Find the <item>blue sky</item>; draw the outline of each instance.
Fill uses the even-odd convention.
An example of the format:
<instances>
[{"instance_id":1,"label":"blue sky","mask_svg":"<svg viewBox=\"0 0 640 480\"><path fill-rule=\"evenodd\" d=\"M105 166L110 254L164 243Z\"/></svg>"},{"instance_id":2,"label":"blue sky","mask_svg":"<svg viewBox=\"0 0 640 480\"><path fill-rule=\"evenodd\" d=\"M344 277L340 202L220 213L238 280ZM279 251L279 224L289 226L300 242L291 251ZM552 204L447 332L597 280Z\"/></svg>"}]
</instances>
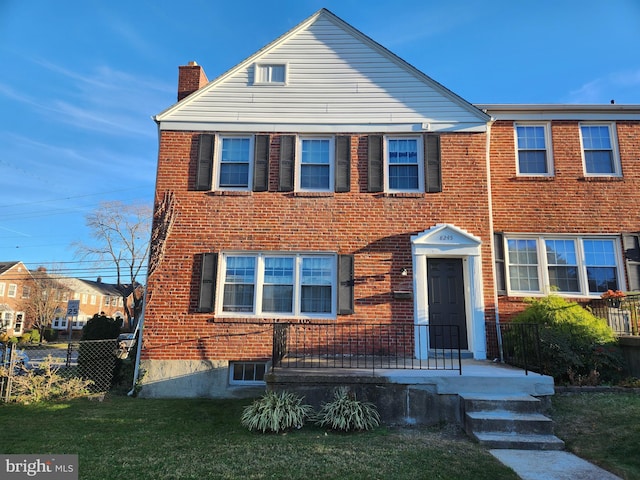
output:
<instances>
[{"instance_id":1,"label":"blue sky","mask_svg":"<svg viewBox=\"0 0 640 480\"><path fill-rule=\"evenodd\" d=\"M108 0L0 0L0 213L0 261L21 260L31 269L44 264L74 276L93 279L100 273L106 281L114 281L109 270L97 270L74 256L73 241L91 242L84 215L96 209L102 200L152 204L158 140L156 125L150 118L175 102L178 66L194 60L204 67L209 79L214 79L323 7L329 10L471 103L597 103L640 104L640 0L539 0L535 1L419 0L370 1L342 0L232 1L198 0Z\"/></svg>"}]
</instances>

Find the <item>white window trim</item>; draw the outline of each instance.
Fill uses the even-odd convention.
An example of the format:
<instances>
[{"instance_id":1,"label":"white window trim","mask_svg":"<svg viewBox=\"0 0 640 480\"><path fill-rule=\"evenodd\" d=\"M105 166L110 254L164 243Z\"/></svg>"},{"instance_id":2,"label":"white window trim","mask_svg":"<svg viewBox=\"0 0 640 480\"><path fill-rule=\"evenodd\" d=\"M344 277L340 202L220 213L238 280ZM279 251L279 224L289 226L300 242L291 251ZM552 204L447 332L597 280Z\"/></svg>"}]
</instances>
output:
<instances>
[{"instance_id":1,"label":"white window trim","mask_svg":"<svg viewBox=\"0 0 640 480\"><path fill-rule=\"evenodd\" d=\"M226 134L216 134L215 143L216 146L214 154L213 171L214 179L213 186L214 190L223 191L251 191L253 187L253 174L255 155L255 136L252 134ZM226 138L234 138L249 139L250 143L249 148L249 167L246 187L235 187L220 186L221 159L222 155L222 141Z\"/></svg>"},{"instance_id":2,"label":"white window trim","mask_svg":"<svg viewBox=\"0 0 640 480\"><path fill-rule=\"evenodd\" d=\"M218 272L216 295L216 316L230 318L265 318L318 319L337 318L337 291L338 287L337 276L337 255L331 253L317 252L276 252L230 251L221 253ZM300 276L302 259L310 257L319 257L332 258L331 293L331 312L314 314L300 312L301 286ZM264 257L279 257L294 258L294 280L293 313L267 312L262 312L260 301L262 297L264 282ZM256 261L254 300L252 312L223 312L224 290L227 258L236 256L255 257Z\"/></svg>"},{"instance_id":3,"label":"white window trim","mask_svg":"<svg viewBox=\"0 0 640 480\"><path fill-rule=\"evenodd\" d=\"M618 148L617 130L615 122L580 122L579 127L580 147L584 176L587 177L622 177L622 172L621 163ZM582 133L582 126L600 126L608 128L612 150L612 157L614 169L613 173L591 173L587 171L583 138Z\"/></svg>"},{"instance_id":4,"label":"white window trim","mask_svg":"<svg viewBox=\"0 0 640 480\"><path fill-rule=\"evenodd\" d=\"M626 290L624 275L624 262L620 246L619 237L615 235L572 235L550 234L533 235L521 234L503 234L503 245L505 257L505 279L508 296L521 297L539 297L554 294L565 297L576 298L600 298L600 293L596 294L588 292L588 283L583 246L583 240L613 240L615 250L617 281L620 290ZM549 271L547 261L545 240L571 240L575 242L580 292L566 292L552 291L549 279ZM511 285L509 268L510 264L508 245L508 240L535 240L538 259L537 271L540 291L521 291L511 289Z\"/></svg>"},{"instance_id":5,"label":"white window trim","mask_svg":"<svg viewBox=\"0 0 640 480\"><path fill-rule=\"evenodd\" d=\"M266 382L263 380L234 380L233 375L234 365L239 364L264 364L265 368L265 375L269 372L270 368L270 362L264 361L230 361L228 370L229 372L229 385L238 386L261 385L265 385Z\"/></svg>"},{"instance_id":6,"label":"white window trim","mask_svg":"<svg viewBox=\"0 0 640 480\"><path fill-rule=\"evenodd\" d=\"M533 176L538 177L554 177L554 165L552 141L551 126L549 122L514 122L514 135L516 158L516 171L518 176L522 176L529 177ZM519 156L520 150L518 146L518 138L517 127L520 126L524 127L529 126L533 126L544 127L546 158L546 163L547 173L520 173L520 167Z\"/></svg>"},{"instance_id":7,"label":"white window trim","mask_svg":"<svg viewBox=\"0 0 640 480\"><path fill-rule=\"evenodd\" d=\"M288 77L289 67L288 63L284 62L260 62L254 64L254 85L275 85L284 86L288 84ZM271 67L284 67L284 81L280 82L276 81L272 81L266 80L267 81L260 80L260 70L263 68L268 68Z\"/></svg>"},{"instance_id":8,"label":"white window trim","mask_svg":"<svg viewBox=\"0 0 640 480\"><path fill-rule=\"evenodd\" d=\"M4 296L5 294L5 285L7 285L3 282L0 282L0 296Z\"/></svg>"},{"instance_id":9,"label":"white window trim","mask_svg":"<svg viewBox=\"0 0 640 480\"><path fill-rule=\"evenodd\" d=\"M295 191L304 192L333 192L335 187L335 138L332 136L316 136L304 135L297 138L296 146L295 165ZM301 187L302 165L302 144L303 140L329 140L329 185L327 189L317 189L303 188Z\"/></svg>"},{"instance_id":10,"label":"white window trim","mask_svg":"<svg viewBox=\"0 0 640 480\"><path fill-rule=\"evenodd\" d=\"M13 284L11 282L8 286L7 295L7 297L12 298L16 298L17 294L17 284Z\"/></svg>"},{"instance_id":11,"label":"white window trim","mask_svg":"<svg viewBox=\"0 0 640 480\"><path fill-rule=\"evenodd\" d=\"M422 135L385 135L383 144L384 174L384 191L388 193L425 193L424 155L424 143ZM390 169L388 144L389 140L407 140L405 139L417 140L418 188L416 189L391 189L389 186L389 169Z\"/></svg>"}]
</instances>

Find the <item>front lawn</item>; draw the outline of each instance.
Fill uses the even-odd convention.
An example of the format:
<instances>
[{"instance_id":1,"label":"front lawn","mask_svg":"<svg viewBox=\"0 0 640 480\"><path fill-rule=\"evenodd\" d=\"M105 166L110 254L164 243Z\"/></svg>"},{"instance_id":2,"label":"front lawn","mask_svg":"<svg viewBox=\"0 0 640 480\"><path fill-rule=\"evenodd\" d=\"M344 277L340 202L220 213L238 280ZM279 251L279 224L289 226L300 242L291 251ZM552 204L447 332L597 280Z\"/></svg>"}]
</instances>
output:
<instances>
[{"instance_id":1,"label":"front lawn","mask_svg":"<svg viewBox=\"0 0 640 480\"><path fill-rule=\"evenodd\" d=\"M79 454L80 479L102 480L113 479L159 480L164 479L255 479L277 478L298 479L464 479L518 479L514 473L454 427L423 429L400 429L380 428L368 433L338 434L310 426L281 435L265 435L252 433L240 426L241 411L248 401L191 399L161 400L109 397L103 402L80 400L57 404L35 405L0 404L0 428L3 433L1 452L8 454Z\"/></svg>"},{"instance_id":2,"label":"front lawn","mask_svg":"<svg viewBox=\"0 0 640 480\"><path fill-rule=\"evenodd\" d=\"M552 400L553 409L550 413L555 423L555 434L565 441L567 450L604 468L628 480L640 480L640 393L591 393L569 394L555 394Z\"/></svg>"}]
</instances>

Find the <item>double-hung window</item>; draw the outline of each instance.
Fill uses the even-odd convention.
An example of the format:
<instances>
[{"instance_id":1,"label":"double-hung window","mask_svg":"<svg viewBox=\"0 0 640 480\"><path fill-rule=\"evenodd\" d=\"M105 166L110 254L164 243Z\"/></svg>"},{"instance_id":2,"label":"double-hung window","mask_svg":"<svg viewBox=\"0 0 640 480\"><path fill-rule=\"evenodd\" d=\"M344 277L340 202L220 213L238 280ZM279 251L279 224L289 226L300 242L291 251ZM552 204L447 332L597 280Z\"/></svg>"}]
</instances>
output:
<instances>
[{"instance_id":1,"label":"double-hung window","mask_svg":"<svg viewBox=\"0 0 640 480\"><path fill-rule=\"evenodd\" d=\"M288 316L323 317L336 315L336 255L308 254L235 254L229 253L222 256L221 282L222 294L217 296L221 302L217 309L224 314L245 314L263 316Z\"/></svg>"},{"instance_id":2,"label":"double-hung window","mask_svg":"<svg viewBox=\"0 0 640 480\"><path fill-rule=\"evenodd\" d=\"M4 296L5 294L5 286L6 284L2 282L1 284L0 282L0 296Z\"/></svg>"},{"instance_id":3,"label":"double-hung window","mask_svg":"<svg viewBox=\"0 0 640 480\"><path fill-rule=\"evenodd\" d=\"M553 236L539 236L523 237L511 236L506 238L506 255L509 292L516 295L545 294L550 292L578 296L598 296L609 289L616 290L621 288L621 259L617 240L613 238Z\"/></svg>"},{"instance_id":4,"label":"double-hung window","mask_svg":"<svg viewBox=\"0 0 640 480\"><path fill-rule=\"evenodd\" d=\"M302 191L333 191L334 187L334 154L335 150L333 138L300 137L298 144L299 152L297 156L298 161L297 176L297 190Z\"/></svg>"},{"instance_id":5,"label":"double-hung window","mask_svg":"<svg viewBox=\"0 0 640 480\"><path fill-rule=\"evenodd\" d=\"M585 173L588 175L604 175L608 176L617 175L621 175L621 169L616 146L617 143L614 129L612 124L580 124L580 130Z\"/></svg>"},{"instance_id":6,"label":"double-hung window","mask_svg":"<svg viewBox=\"0 0 640 480\"><path fill-rule=\"evenodd\" d=\"M17 289L17 285L15 284L9 284L7 294L7 296L11 298L15 298L16 296Z\"/></svg>"},{"instance_id":7,"label":"double-hung window","mask_svg":"<svg viewBox=\"0 0 640 480\"><path fill-rule=\"evenodd\" d=\"M517 166L519 175L548 175L552 174L552 158L549 137L550 139L548 124L516 124L515 128L517 152L518 159Z\"/></svg>"},{"instance_id":8,"label":"double-hung window","mask_svg":"<svg viewBox=\"0 0 640 480\"><path fill-rule=\"evenodd\" d=\"M422 137L386 137L386 144L385 166L386 174L386 190L390 192L424 192L424 180L423 141Z\"/></svg>"},{"instance_id":9,"label":"double-hung window","mask_svg":"<svg viewBox=\"0 0 640 480\"><path fill-rule=\"evenodd\" d=\"M220 147L217 150L217 163L216 161L217 173L216 177L217 183L216 188L223 190L249 190L251 185L250 181L252 172L253 142L253 138L249 136L224 136L220 135L219 140Z\"/></svg>"}]
</instances>

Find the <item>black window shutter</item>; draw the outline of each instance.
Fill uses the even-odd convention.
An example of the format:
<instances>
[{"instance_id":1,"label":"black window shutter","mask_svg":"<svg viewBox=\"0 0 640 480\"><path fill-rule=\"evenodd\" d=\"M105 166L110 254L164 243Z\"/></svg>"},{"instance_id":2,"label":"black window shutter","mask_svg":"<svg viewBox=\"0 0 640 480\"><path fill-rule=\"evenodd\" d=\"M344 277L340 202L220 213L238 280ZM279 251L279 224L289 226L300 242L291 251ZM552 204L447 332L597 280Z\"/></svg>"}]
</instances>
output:
<instances>
[{"instance_id":1,"label":"black window shutter","mask_svg":"<svg viewBox=\"0 0 640 480\"><path fill-rule=\"evenodd\" d=\"M202 258L200 286L198 305L198 312L212 312L214 307L214 303L216 283L217 259L217 253L203 253Z\"/></svg>"},{"instance_id":2,"label":"black window shutter","mask_svg":"<svg viewBox=\"0 0 640 480\"><path fill-rule=\"evenodd\" d=\"M440 135L434 134L425 134L424 137L425 164L424 163L425 179L425 191L428 193L442 192L441 169Z\"/></svg>"},{"instance_id":3,"label":"black window shutter","mask_svg":"<svg viewBox=\"0 0 640 480\"><path fill-rule=\"evenodd\" d=\"M260 192L268 191L269 177L269 151L270 139L269 135L257 135L255 138L255 142L253 191Z\"/></svg>"},{"instance_id":4,"label":"black window shutter","mask_svg":"<svg viewBox=\"0 0 640 480\"><path fill-rule=\"evenodd\" d=\"M292 191L294 188L294 170L295 148L295 135L282 135L280 141L280 154L279 177L279 191Z\"/></svg>"},{"instance_id":5,"label":"black window shutter","mask_svg":"<svg viewBox=\"0 0 640 480\"><path fill-rule=\"evenodd\" d=\"M369 135L368 140L368 192L383 192L383 143L383 137L380 135Z\"/></svg>"},{"instance_id":6,"label":"black window shutter","mask_svg":"<svg viewBox=\"0 0 640 480\"><path fill-rule=\"evenodd\" d=\"M338 258L338 311L338 315L345 315L354 313L354 255L339 255Z\"/></svg>"},{"instance_id":7,"label":"black window shutter","mask_svg":"<svg viewBox=\"0 0 640 480\"><path fill-rule=\"evenodd\" d=\"M335 139L335 192L350 192L350 174L351 146L351 136L337 136Z\"/></svg>"},{"instance_id":8,"label":"black window shutter","mask_svg":"<svg viewBox=\"0 0 640 480\"><path fill-rule=\"evenodd\" d=\"M210 190L212 185L213 154L214 150L215 136L211 134L201 134L199 137L199 147L196 182L196 190Z\"/></svg>"},{"instance_id":9,"label":"black window shutter","mask_svg":"<svg viewBox=\"0 0 640 480\"><path fill-rule=\"evenodd\" d=\"M624 234L622 237L628 280L628 284L627 286L629 291L640 291L640 236L636 234Z\"/></svg>"},{"instance_id":10,"label":"black window shutter","mask_svg":"<svg viewBox=\"0 0 640 480\"><path fill-rule=\"evenodd\" d=\"M504 250L503 235L502 233L494 233L494 254L495 260L496 282L496 287L498 295L506 295L506 270Z\"/></svg>"}]
</instances>

